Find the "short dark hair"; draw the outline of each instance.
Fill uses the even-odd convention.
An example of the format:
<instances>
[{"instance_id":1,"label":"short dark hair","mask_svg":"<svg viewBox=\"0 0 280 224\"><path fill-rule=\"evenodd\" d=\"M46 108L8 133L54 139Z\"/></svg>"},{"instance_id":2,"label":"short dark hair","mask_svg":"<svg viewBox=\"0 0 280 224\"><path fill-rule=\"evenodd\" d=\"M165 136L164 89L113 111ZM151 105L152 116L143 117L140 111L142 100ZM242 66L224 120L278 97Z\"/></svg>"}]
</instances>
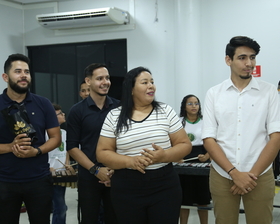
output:
<instances>
[{"instance_id":1,"label":"short dark hair","mask_svg":"<svg viewBox=\"0 0 280 224\"><path fill-rule=\"evenodd\" d=\"M81 89L82 84L85 84L86 83L84 79L80 84L80 91Z\"/></svg>"},{"instance_id":2,"label":"short dark hair","mask_svg":"<svg viewBox=\"0 0 280 224\"><path fill-rule=\"evenodd\" d=\"M115 134L118 135L122 130L126 131L128 130L131 123L132 114L134 105L132 94L133 87L135 86L135 82L137 77L143 72L147 72L151 74L152 74L149 69L140 66L130 70L126 75L122 86L122 96L120 106L121 104L121 110L118 121ZM157 111L160 106L158 101L153 100L152 105L155 109Z\"/></svg>"},{"instance_id":3,"label":"short dark hair","mask_svg":"<svg viewBox=\"0 0 280 224\"><path fill-rule=\"evenodd\" d=\"M29 66L30 62L30 59L26 56L22 54L16 53L18 54L13 54L9 55L8 59L5 61L4 66L4 73L9 73L7 72L11 69L12 65L12 62L17 61L21 61L26 62Z\"/></svg>"},{"instance_id":4,"label":"short dark hair","mask_svg":"<svg viewBox=\"0 0 280 224\"><path fill-rule=\"evenodd\" d=\"M256 55L258 54L260 50L260 46L257 42L250 38L245 36L234 36L227 45L225 50L226 56L229 56L233 61L233 57L235 53L236 49L237 48L243 46L249 47L255 51Z\"/></svg>"},{"instance_id":5,"label":"short dark hair","mask_svg":"<svg viewBox=\"0 0 280 224\"><path fill-rule=\"evenodd\" d=\"M187 116L186 107L186 103L189 98L194 97L196 98L199 104L199 108L197 116L197 119L202 119L203 117L201 110L201 105L200 101L198 97L192 94L188 94L190 95L185 96L183 99L181 103L180 112L180 117L186 118ZM183 127L185 127L186 123L185 119L183 119L182 122Z\"/></svg>"},{"instance_id":6,"label":"short dark hair","mask_svg":"<svg viewBox=\"0 0 280 224\"><path fill-rule=\"evenodd\" d=\"M99 68L103 68L102 67L106 68L108 67L104 64L100 63L94 63L89 65L85 68L84 72L84 76L87 77L92 77L93 73L93 71Z\"/></svg>"},{"instance_id":7,"label":"short dark hair","mask_svg":"<svg viewBox=\"0 0 280 224\"><path fill-rule=\"evenodd\" d=\"M61 110L63 108L61 106L55 103L52 103L53 106L55 110Z\"/></svg>"}]
</instances>

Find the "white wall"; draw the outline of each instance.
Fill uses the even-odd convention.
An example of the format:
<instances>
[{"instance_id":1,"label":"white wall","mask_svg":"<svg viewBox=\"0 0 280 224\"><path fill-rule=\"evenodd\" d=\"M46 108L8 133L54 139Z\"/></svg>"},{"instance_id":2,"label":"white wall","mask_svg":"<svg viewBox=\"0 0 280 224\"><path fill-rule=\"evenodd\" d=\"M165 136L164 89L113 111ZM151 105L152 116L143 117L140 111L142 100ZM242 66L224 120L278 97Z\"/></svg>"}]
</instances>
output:
<instances>
[{"instance_id":1,"label":"white wall","mask_svg":"<svg viewBox=\"0 0 280 224\"><path fill-rule=\"evenodd\" d=\"M4 62L7 58L7 56L13 53L23 53L24 51L23 40L24 36L23 29L23 12L22 7L16 4L8 3L9 2L3 3L0 2L0 44L1 48L0 53L0 74L2 75L3 72ZM0 81L0 95L3 89L7 86L4 81Z\"/></svg>"},{"instance_id":2,"label":"white wall","mask_svg":"<svg viewBox=\"0 0 280 224\"><path fill-rule=\"evenodd\" d=\"M112 6L120 8L129 12L135 22L135 29L131 30L108 32L94 32L99 28L91 28L66 31L57 31L49 30L40 26L34 19L37 14L52 13L56 7L52 4L43 4L39 4L38 8L32 7L25 9L25 38L27 46L36 45L41 45L57 43L66 43L105 40L127 38L128 58L128 70L138 66L144 66L149 68L153 74L157 85L157 100L167 102L175 107L174 74L174 2L169 0L160 0L158 6L158 10L156 10L155 1L147 0L124 0L120 1L110 0L97 0L93 1L81 0L76 1L62 2L57 4L57 8L60 12ZM154 21L157 16L158 22Z\"/></svg>"},{"instance_id":3,"label":"white wall","mask_svg":"<svg viewBox=\"0 0 280 224\"><path fill-rule=\"evenodd\" d=\"M141 65L149 68L153 73L157 87L157 99L170 104L178 113L181 100L185 95L192 93L197 95L203 101L207 89L229 77L229 69L224 62L225 52L225 47L231 37L238 35L245 35L256 39L262 47L256 63L262 66L262 79L276 85L280 78L278 74L278 45L280 38L280 32L278 28L280 2L276 0L237 0L233 1L217 0L97 0L73 0L56 3L49 3L24 6L24 25L25 35L22 39L22 29L19 29L19 18L22 13L16 8L4 6L4 12L8 12L5 17L0 13L0 20L11 18L9 23L0 22L10 31L0 33L0 40L7 49L0 52L0 64L4 62L8 54L21 51L23 46L40 45L126 38L128 46L128 69ZM94 28L74 30L67 32L59 32L46 29L40 26L35 19L36 14L79 10L91 8L113 6L129 11L135 21L135 29L118 31L96 32ZM0 12L3 8L0 1ZM16 38L10 39L11 35ZM158 18L157 23L154 18ZM4 87L1 82L0 87Z\"/></svg>"},{"instance_id":4,"label":"white wall","mask_svg":"<svg viewBox=\"0 0 280 224\"><path fill-rule=\"evenodd\" d=\"M231 1L217 0L201 0L201 6L200 10L201 14L201 52L202 72L203 80L202 85L204 92L210 87L220 82L229 76L229 69L224 62L225 52L225 47L231 37L238 35L245 35L254 39L260 44L261 48L259 55L257 57L257 64L262 66L262 79L277 86L280 77L278 69L279 57L279 49L280 31L278 28L280 17L279 11L280 9L280 1L274 0L248 0L244 1L240 0Z\"/></svg>"}]
</instances>

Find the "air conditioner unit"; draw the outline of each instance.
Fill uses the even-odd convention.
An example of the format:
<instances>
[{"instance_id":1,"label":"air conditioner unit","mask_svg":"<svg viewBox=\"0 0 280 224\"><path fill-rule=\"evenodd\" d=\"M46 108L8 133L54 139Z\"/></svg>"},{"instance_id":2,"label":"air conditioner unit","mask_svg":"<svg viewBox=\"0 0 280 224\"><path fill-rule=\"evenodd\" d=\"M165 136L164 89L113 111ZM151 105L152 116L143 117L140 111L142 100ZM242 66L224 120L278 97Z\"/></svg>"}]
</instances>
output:
<instances>
[{"instance_id":1,"label":"air conditioner unit","mask_svg":"<svg viewBox=\"0 0 280 224\"><path fill-rule=\"evenodd\" d=\"M128 12L122 10L114 7L108 7L106 8L102 8L86 10L75 11L46 14L37 15L36 18L40 25L47 28L52 29L63 29L78 28L95 26L116 25L125 24L129 23L129 16Z\"/></svg>"}]
</instances>

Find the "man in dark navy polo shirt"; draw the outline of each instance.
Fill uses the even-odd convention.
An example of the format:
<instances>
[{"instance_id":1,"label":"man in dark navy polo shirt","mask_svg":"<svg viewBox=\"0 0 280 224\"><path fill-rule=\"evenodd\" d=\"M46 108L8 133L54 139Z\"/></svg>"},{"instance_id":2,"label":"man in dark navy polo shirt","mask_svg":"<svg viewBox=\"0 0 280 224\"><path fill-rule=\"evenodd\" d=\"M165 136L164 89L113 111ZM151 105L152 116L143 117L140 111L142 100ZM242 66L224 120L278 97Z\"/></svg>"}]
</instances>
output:
<instances>
[{"instance_id":1,"label":"man in dark navy polo shirt","mask_svg":"<svg viewBox=\"0 0 280 224\"><path fill-rule=\"evenodd\" d=\"M0 204L0 224L12 224L19 223L20 209L23 201L25 203L28 213L30 223L35 224L50 224L50 217L52 198L52 177L50 176L48 160L48 152L59 146L61 142L60 129L55 112L49 100L43 97L30 93L29 90L31 83L31 78L29 68L29 59L25 56L21 54L14 54L9 56L4 65L4 72L2 75L3 80L7 83L7 87L0 96L0 111L4 110L11 106L17 108L24 107L27 112L29 121L36 131L37 142L31 142L31 138L24 134L15 135L9 128L6 117L0 112ZM45 131L49 135L49 140L45 142Z\"/></svg>"},{"instance_id":2,"label":"man in dark navy polo shirt","mask_svg":"<svg viewBox=\"0 0 280 224\"><path fill-rule=\"evenodd\" d=\"M81 209L81 224L97 224L101 199L103 201L104 209L104 220L106 224L113 224L117 223L115 214L111 203L110 192L110 178L113 171L99 163L96 159L96 148L102 126L108 112L119 105L119 101L111 97L107 96L109 89L111 85L110 78L106 65L102 64L90 64L85 70L85 80L90 88L90 95L86 98L73 106L70 111L67 121L67 150L72 158L79 163L78 178L78 202Z\"/></svg>"}]
</instances>

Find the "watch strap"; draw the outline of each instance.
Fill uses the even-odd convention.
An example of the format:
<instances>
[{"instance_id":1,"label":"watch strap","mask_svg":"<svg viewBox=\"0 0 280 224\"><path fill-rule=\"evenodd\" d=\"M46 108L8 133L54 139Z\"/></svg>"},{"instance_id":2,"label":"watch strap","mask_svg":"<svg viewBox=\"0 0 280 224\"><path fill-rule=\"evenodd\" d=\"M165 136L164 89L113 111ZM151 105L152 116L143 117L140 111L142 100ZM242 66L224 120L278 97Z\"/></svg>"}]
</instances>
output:
<instances>
[{"instance_id":1,"label":"watch strap","mask_svg":"<svg viewBox=\"0 0 280 224\"><path fill-rule=\"evenodd\" d=\"M89 169L89 171L91 174L95 174L96 171L98 167L97 164L93 164L95 165L93 166Z\"/></svg>"},{"instance_id":2,"label":"watch strap","mask_svg":"<svg viewBox=\"0 0 280 224\"><path fill-rule=\"evenodd\" d=\"M96 176L98 173L100 169L100 167L97 167L94 175Z\"/></svg>"},{"instance_id":3,"label":"watch strap","mask_svg":"<svg viewBox=\"0 0 280 224\"><path fill-rule=\"evenodd\" d=\"M42 154L42 150L38 147L36 148L38 151L36 155L36 157L40 156Z\"/></svg>"}]
</instances>

